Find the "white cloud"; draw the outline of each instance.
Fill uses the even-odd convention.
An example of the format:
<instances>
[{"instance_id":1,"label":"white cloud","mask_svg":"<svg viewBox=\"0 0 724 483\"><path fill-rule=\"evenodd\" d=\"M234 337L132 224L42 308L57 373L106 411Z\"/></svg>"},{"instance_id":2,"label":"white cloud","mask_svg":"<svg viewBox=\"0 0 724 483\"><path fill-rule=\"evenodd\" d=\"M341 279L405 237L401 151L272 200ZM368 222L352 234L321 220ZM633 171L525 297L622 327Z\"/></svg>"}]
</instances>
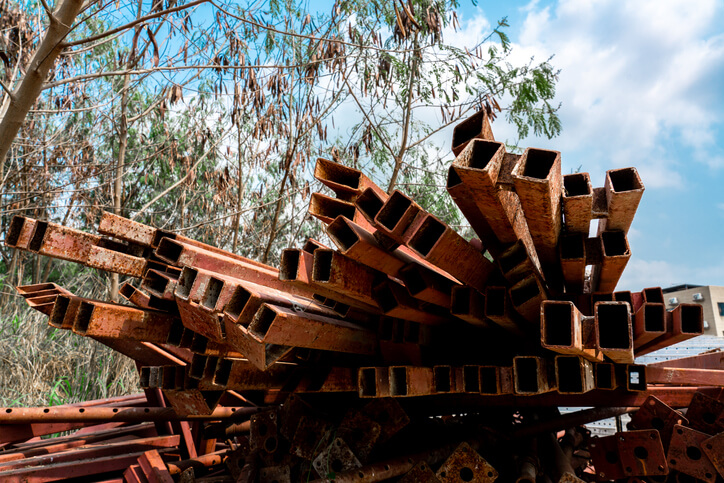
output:
<instances>
[{"instance_id":1,"label":"white cloud","mask_svg":"<svg viewBox=\"0 0 724 483\"><path fill-rule=\"evenodd\" d=\"M563 124L562 136L553 140L529 139L522 143L560 149L564 155L564 171L583 163L583 170L591 172L594 185L602 183L604 170L616 167L637 165L648 188L682 187L681 168L674 159L681 153L670 153L666 147L673 139L690 150L689 158L715 169L724 166L723 157L711 152L718 150L716 128L723 120L724 92L714 79L721 79L724 72L724 35L718 27L724 14L724 4L716 0L691 0L621 2L616 0L562 0L551 6L539 6L536 1L525 7L526 17L511 57L513 63L526 62L532 55L539 61L554 55L553 64L562 70L556 92L564 104L560 112ZM498 138L516 139L513 127L498 122L494 129Z\"/></svg>"},{"instance_id":2,"label":"white cloud","mask_svg":"<svg viewBox=\"0 0 724 483\"><path fill-rule=\"evenodd\" d=\"M630 260L616 288L618 290L624 290L639 291L644 288L660 286L665 287L687 283L692 283L704 285L716 285L721 284L721 275L724 271L724 258L717 260L712 260L710 264L703 266L694 265L683 260L674 261L662 260L646 260L638 257L634 254Z\"/></svg>"}]
</instances>

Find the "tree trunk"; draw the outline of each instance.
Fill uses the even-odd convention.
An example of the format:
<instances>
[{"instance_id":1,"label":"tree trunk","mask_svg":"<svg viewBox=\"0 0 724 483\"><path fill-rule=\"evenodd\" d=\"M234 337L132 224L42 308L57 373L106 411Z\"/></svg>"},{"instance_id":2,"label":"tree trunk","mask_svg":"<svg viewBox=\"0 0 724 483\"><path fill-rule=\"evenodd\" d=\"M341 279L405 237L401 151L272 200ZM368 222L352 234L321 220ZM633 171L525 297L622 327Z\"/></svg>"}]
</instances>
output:
<instances>
[{"instance_id":1,"label":"tree trunk","mask_svg":"<svg viewBox=\"0 0 724 483\"><path fill-rule=\"evenodd\" d=\"M24 122L27 115L42 90L45 81L58 56L64 47L63 41L68 33L75 19L83 5L83 0L60 0L57 8L50 17L47 32L30 62L25 75L9 101L5 110L0 116L0 191L3 183L5 158L16 135Z\"/></svg>"}]
</instances>

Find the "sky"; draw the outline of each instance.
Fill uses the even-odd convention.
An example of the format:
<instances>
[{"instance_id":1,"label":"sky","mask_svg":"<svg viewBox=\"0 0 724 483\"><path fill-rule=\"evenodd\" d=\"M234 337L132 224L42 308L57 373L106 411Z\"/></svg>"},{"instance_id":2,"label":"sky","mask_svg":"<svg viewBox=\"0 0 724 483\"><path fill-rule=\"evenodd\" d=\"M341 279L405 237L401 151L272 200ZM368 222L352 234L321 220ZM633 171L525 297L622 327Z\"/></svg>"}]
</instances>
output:
<instances>
[{"instance_id":1,"label":"sky","mask_svg":"<svg viewBox=\"0 0 724 483\"><path fill-rule=\"evenodd\" d=\"M640 291L643 287L666 287L679 284L724 285L724 26L724 3L720 0L642 0L623 2L616 0L574 0L515 2L480 2L476 6L463 2L458 13L462 28L446 37L446 42L474 45L505 15L511 27L506 30L513 44L511 63L525 63L532 57L541 62L553 56L551 63L560 70L556 99L561 103L562 134L553 139L529 137L520 141L519 146L560 150L563 173L589 172L594 187L603 186L606 169L636 166L646 189L628 237L632 256L616 289ZM492 125L497 140L516 140L515 128L501 116Z\"/></svg>"}]
</instances>

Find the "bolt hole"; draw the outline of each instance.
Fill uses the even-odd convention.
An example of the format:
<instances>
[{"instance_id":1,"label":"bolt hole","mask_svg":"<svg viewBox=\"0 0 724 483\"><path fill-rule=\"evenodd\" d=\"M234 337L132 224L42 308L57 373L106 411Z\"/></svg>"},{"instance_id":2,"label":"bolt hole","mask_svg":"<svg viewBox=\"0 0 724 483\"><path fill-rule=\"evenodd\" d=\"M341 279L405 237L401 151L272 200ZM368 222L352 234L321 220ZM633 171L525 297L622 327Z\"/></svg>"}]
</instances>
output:
<instances>
[{"instance_id":1,"label":"bolt hole","mask_svg":"<svg viewBox=\"0 0 724 483\"><path fill-rule=\"evenodd\" d=\"M641 460L644 460L648 458L648 451L642 446L639 446L635 447L634 452L635 457Z\"/></svg>"},{"instance_id":2,"label":"bolt hole","mask_svg":"<svg viewBox=\"0 0 724 483\"><path fill-rule=\"evenodd\" d=\"M79 411L79 413L84 413L85 411L85 409L84 408L80 408Z\"/></svg>"},{"instance_id":3,"label":"bolt hole","mask_svg":"<svg viewBox=\"0 0 724 483\"><path fill-rule=\"evenodd\" d=\"M343 462L339 459L334 459L331 464L331 468L336 474L336 472L340 472L342 471L344 467Z\"/></svg>"},{"instance_id":4,"label":"bolt hole","mask_svg":"<svg viewBox=\"0 0 724 483\"><path fill-rule=\"evenodd\" d=\"M714 424L716 420L716 418L714 414L710 412L704 412L702 416L702 420L707 424Z\"/></svg>"},{"instance_id":5,"label":"bolt hole","mask_svg":"<svg viewBox=\"0 0 724 483\"><path fill-rule=\"evenodd\" d=\"M677 429L677 433L681 435L682 433L683 435L683 430L681 429Z\"/></svg>"},{"instance_id":6,"label":"bolt hole","mask_svg":"<svg viewBox=\"0 0 724 483\"><path fill-rule=\"evenodd\" d=\"M474 477L474 475L473 470L467 467L463 467L460 471L460 478L461 480L466 482L471 481Z\"/></svg>"},{"instance_id":7,"label":"bolt hole","mask_svg":"<svg viewBox=\"0 0 724 483\"><path fill-rule=\"evenodd\" d=\"M50 411L51 410L46 408L43 412L45 413L49 413Z\"/></svg>"},{"instance_id":8,"label":"bolt hole","mask_svg":"<svg viewBox=\"0 0 724 483\"><path fill-rule=\"evenodd\" d=\"M656 417L651 420L651 426L655 429L660 431L664 428L665 424L663 420L663 419Z\"/></svg>"},{"instance_id":9,"label":"bolt hole","mask_svg":"<svg viewBox=\"0 0 724 483\"><path fill-rule=\"evenodd\" d=\"M116 409L115 407L113 410L113 413L117 413L118 411L117 407Z\"/></svg>"},{"instance_id":10,"label":"bolt hole","mask_svg":"<svg viewBox=\"0 0 724 483\"><path fill-rule=\"evenodd\" d=\"M686 450L686 454L688 458L692 460L697 461L702 458L702 454L700 449L694 446L688 446Z\"/></svg>"},{"instance_id":11,"label":"bolt hole","mask_svg":"<svg viewBox=\"0 0 724 483\"><path fill-rule=\"evenodd\" d=\"M618 455L616 452L612 451L607 451L605 457L606 461L611 464L617 464L619 460Z\"/></svg>"}]
</instances>

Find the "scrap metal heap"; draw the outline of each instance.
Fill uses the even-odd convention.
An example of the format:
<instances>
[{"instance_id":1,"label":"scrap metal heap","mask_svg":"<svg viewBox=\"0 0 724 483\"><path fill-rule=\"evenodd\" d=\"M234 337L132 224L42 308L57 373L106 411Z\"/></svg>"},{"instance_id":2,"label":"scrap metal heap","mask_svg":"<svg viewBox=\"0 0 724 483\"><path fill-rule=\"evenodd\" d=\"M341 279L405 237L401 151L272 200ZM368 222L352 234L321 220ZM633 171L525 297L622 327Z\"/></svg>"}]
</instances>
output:
<instances>
[{"instance_id":1,"label":"scrap metal heap","mask_svg":"<svg viewBox=\"0 0 724 483\"><path fill-rule=\"evenodd\" d=\"M636 357L704 333L701 305L683 303L668 311L661 288L645 288L640 292L614 291L630 255L627 234L645 187L635 168L609 170L602 188L593 188L587 172L562 175L560 152L530 148L518 156L493 139L487 117L482 111L457 126L452 137L456 158L448 171L447 190L478 237L469 241L398 189L389 195L358 170L323 159L317 160L314 176L335 194L313 193L308 212L322 222L336 250L310 238L303 248L284 249L279 270L177 234L105 212L96 235L48 222L16 215L5 238L8 246L140 279L140 284L124 283L119 292L130 305L81 298L52 283L17 287L30 306L48 315L51 326L94 339L136 360L145 395L53 408L7 408L0 417L0 481L41 481L70 477L143 481L203 481L380 481L391 479L404 482L581 481L715 481L724 476L724 359L721 352L645 366L634 364ZM592 437L582 424L633 412L629 430L609 437ZM72 435L38 442L37 436L84 427ZM556 407L594 407L561 416ZM598 220L597 235L589 236L591 220Z\"/></svg>"}]
</instances>

